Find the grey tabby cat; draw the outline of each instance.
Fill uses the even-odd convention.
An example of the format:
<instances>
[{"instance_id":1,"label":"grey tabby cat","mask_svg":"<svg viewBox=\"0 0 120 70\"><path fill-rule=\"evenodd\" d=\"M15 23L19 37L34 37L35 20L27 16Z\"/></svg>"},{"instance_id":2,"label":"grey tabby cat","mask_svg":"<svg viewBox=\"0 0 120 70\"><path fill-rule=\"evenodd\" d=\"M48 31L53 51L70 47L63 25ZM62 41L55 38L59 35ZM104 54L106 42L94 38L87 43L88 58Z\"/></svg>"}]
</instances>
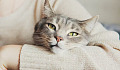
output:
<instances>
[{"instance_id":1,"label":"grey tabby cat","mask_svg":"<svg viewBox=\"0 0 120 70\"><path fill-rule=\"evenodd\" d=\"M43 46L49 48L52 52L56 53L60 53L67 50L77 47L86 46L88 44L91 30L92 30L98 18L98 16L96 16L87 20L81 21L80 21L76 19L71 18L63 16L60 14L55 14L50 7L50 5L46 3L45 10L44 12L45 18L42 19L36 24L35 29L34 36L33 34L34 43L37 45Z\"/></svg>"}]
</instances>

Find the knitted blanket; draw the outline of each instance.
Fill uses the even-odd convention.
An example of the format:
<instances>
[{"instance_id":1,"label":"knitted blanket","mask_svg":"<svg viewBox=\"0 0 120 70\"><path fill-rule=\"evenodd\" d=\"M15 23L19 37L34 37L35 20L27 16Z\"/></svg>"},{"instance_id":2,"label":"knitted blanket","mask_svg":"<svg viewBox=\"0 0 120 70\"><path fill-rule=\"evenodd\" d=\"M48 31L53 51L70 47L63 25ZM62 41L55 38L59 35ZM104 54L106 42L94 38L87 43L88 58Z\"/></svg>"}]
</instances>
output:
<instances>
[{"instance_id":1,"label":"knitted blanket","mask_svg":"<svg viewBox=\"0 0 120 70\"><path fill-rule=\"evenodd\" d=\"M96 26L93 30L91 34L90 43L88 45L90 46L85 46L77 48L75 48L66 52L62 55L52 54L54 53L48 52L50 51L42 47L31 45L27 45L27 44L23 46L20 57L20 70L120 70L120 44L119 37L118 33L117 33L113 31L102 30L104 31L101 30L104 29L101 25L102 24L96 24Z\"/></svg>"}]
</instances>

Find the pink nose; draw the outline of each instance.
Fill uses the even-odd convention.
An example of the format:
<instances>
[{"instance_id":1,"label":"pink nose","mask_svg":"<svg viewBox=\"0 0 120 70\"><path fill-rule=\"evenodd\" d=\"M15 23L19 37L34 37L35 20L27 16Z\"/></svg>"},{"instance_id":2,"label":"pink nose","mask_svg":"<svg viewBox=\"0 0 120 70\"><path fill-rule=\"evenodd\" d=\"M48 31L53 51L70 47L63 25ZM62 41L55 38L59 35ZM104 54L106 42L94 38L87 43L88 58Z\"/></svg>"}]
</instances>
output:
<instances>
[{"instance_id":1,"label":"pink nose","mask_svg":"<svg viewBox=\"0 0 120 70\"><path fill-rule=\"evenodd\" d=\"M59 41L63 40L63 38L58 36L56 36L56 39L58 43Z\"/></svg>"}]
</instances>

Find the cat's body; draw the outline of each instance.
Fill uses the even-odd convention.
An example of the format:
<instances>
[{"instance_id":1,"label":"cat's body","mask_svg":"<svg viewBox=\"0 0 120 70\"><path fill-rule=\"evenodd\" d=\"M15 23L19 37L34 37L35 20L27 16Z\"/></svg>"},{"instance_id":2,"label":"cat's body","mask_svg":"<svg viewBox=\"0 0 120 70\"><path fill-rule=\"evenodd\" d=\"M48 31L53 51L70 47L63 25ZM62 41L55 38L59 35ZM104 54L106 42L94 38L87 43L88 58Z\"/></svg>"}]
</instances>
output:
<instances>
[{"instance_id":1,"label":"cat's body","mask_svg":"<svg viewBox=\"0 0 120 70\"><path fill-rule=\"evenodd\" d=\"M92 30L98 18L98 16L96 16L87 20L81 21L80 21L76 19L71 18L63 16L59 14L55 14L52 10L48 4L46 7L45 5L45 18L41 19L41 21L37 23L37 25L35 27L35 31L33 36L34 42L37 45L43 46L49 48L52 52L57 53L71 49L77 47L85 46L87 45L89 41L90 33Z\"/></svg>"}]
</instances>

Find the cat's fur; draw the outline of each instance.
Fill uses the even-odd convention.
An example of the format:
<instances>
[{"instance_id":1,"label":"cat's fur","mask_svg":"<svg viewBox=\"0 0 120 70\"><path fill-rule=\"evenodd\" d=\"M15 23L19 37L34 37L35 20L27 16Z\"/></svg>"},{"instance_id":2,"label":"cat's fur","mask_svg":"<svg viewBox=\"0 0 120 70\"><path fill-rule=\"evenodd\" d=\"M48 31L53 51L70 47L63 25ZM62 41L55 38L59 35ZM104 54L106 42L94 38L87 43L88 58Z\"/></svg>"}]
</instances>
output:
<instances>
[{"instance_id":1,"label":"cat's fur","mask_svg":"<svg viewBox=\"0 0 120 70\"><path fill-rule=\"evenodd\" d=\"M89 42L88 37L89 39L90 33L91 31L94 26L95 22L96 22L98 17L94 17L84 21L80 21L75 19L63 16L59 14L55 14L51 8L50 7L48 2L46 2L45 5L44 15L45 17L39 22L37 24L35 28L35 33L34 30L34 24L23 24L25 23L21 24L18 23L14 24L2 24L1 22L0 29L0 46L6 45L9 44L32 44L36 43L34 44L39 45L46 47L50 49L54 52L57 53L62 51L71 49L75 47L79 47L85 45ZM46 28L46 23L50 23L55 25L56 27L56 31L54 31L52 30L47 27ZM67 36L69 32L76 32L80 34L79 36L75 37L73 37ZM57 42L55 37L57 36L61 36L62 38L62 40L58 42ZM34 43L33 41L34 38ZM48 0L44 0L46 1ZM34 36L33 34L34 32ZM32 37L33 35L33 39Z\"/></svg>"},{"instance_id":2,"label":"cat's fur","mask_svg":"<svg viewBox=\"0 0 120 70\"><path fill-rule=\"evenodd\" d=\"M79 47L87 45L89 41L90 33L94 26L94 25L96 22L98 18L98 16L96 16L92 18L82 21L80 21L76 19L71 18L63 16L60 14L55 14L53 10L52 12L52 9L51 9L49 4L46 4L45 9L45 14L44 12L45 17L39 21L35 27L35 31L33 36L34 42L37 45L43 46L48 48L52 50L55 53L57 53L71 49L75 47ZM67 35L71 32L76 32L80 35L76 36L71 36ZM55 26L55 30L49 28L48 25L49 24L51 24ZM57 42L58 38L56 37L58 37L62 38L58 41Z\"/></svg>"}]
</instances>

